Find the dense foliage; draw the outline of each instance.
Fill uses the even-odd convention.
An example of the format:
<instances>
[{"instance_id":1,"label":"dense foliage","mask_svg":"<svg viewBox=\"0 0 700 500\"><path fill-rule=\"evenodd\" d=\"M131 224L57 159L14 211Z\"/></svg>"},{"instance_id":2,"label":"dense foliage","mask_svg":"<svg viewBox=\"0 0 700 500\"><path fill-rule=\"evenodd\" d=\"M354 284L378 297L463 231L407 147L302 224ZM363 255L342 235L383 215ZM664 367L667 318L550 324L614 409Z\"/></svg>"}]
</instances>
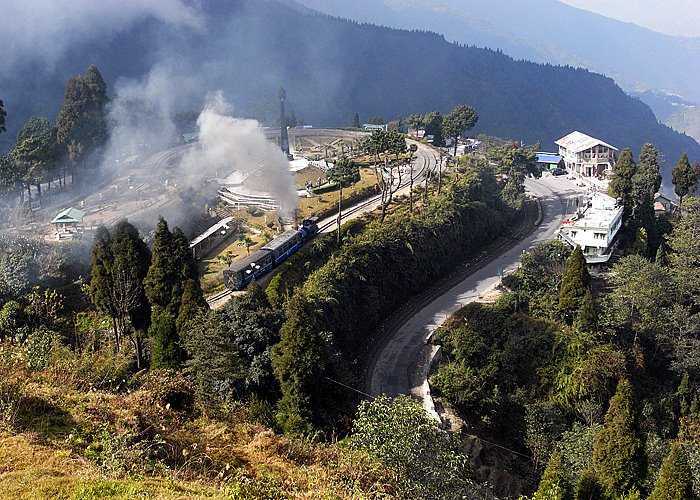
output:
<instances>
[{"instance_id":1,"label":"dense foliage","mask_svg":"<svg viewBox=\"0 0 700 500\"><path fill-rule=\"evenodd\" d=\"M362 384L364 359L380 333L382 321L409 298L449 272L454 262L473 254L501 234L513 213L499 201L498 188L492 172L484 169L460 177L422 212L411 218L399 211L384 223L370 223L362 234L352 239L309 277L304 286L295 292L286 309L287 318L281 333L281 341L274 351L273 360L283 394L279 416L283 427L291 431L297 425L337 423L337 414L351 411L353 396L345 393L338 394L338 386L328 382L327 377L354 386Z\"/></svg>"}]
</instances>

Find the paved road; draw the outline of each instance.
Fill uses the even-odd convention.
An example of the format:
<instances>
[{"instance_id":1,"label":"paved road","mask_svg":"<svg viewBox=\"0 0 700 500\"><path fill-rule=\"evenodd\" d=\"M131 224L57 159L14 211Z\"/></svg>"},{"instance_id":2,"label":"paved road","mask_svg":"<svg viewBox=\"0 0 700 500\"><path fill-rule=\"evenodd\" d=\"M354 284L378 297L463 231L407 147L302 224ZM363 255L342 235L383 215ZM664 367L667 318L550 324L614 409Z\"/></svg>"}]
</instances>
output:
<instances>
[{"instance_id":1,"label":"paved road","mask_svg":"<svg viewBox=\"0 0 700 500\"><path fill-rule=\"evenodd\" d=\"M581 194L581 189L563 177L547 177L536 181L526 180L527 191L541 199L543 210L543 221L532 234L499 257L493 260L420 310L398 328L375 359L370 378L370 391L372 395L386 394L392 396L409 393L420 399L427 410L437 418L427 381L430 362L438 348L426 344L428 337L450 316L464 306L491 291L500 283L499 272L507 272L517 267L522 253L538 243L554 238L563 218L575 204L570 201Z\"/></svg>"}]
</instances>

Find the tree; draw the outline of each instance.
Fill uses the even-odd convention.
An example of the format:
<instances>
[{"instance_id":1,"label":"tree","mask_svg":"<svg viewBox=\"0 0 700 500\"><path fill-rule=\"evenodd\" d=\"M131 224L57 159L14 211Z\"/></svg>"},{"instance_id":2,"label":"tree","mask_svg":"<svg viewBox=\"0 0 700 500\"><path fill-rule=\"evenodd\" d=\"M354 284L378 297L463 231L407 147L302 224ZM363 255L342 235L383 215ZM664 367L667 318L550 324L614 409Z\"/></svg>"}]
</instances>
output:
<instances>
[{"instance_id":1,"label":"tree","mask_svg":"<svg viewBox=\"0 0 700 500\"><path fill-rule=\"evenodd\" d=\"M156 307L152 314L151 324L148 333L152 340L151 367L155 369L163 369L178 368L183 358L175 320L169 312Z\"/></svg>"},{"instance_id":2,"label":"tree","mask_svg":"<svg viewBox=\"0 0 700 500\"><path fill-rule=\"evenodd\" d=\"M631 329L635 334L635 344L639 333L646 333L655 331L664 324L665 318L662 312L669 299L669 292L671 288L668 275L666 271L642 256L636 255L630 255L623 258L613 266L610 276L612 291L608 294L606 303L609 311L609 317L619 326Z\"/></svg>"},{"instance_id":3,"label":"tree","mask_svg":"<svg viewBox=\"0 0 700 500\"><path fill-rule=\"evenodd\" d=\"M582 250L577 246L568 259L564 272L560 289L559 298L559 309L565 316L570 321L579 309L590 285L590 276Z\"/></svg>"},{"instance_id":4,"label":"tree","mask_svg":"<svg viewBox=\"0 0 700 500\"><path fill-rule=\"evenodd\" d=\"M4 102L1 98L0 101L0 133L6 132L6 120L7 114L5 108Z\"/></svg>"},{"instance_id":5,"label":"tree","mask_svg":"<svg viewBox=\"0 0 700 500\"><path fill-rule=\"evenodd\" d=\"M632 179L634 196L637 203L640 203L644 198L648 197L653 198L660 188L662 179L659 156L658 150L651 144L647 143L642 148L637 166L637 169Z\"/></svg>"},{"instance_id":6,"label":"tree","mask_svg":"<svg viewBox=\"0 0 700 500\"><path fill-rule=\"evenodd\" d=\"M609 495L623 495L633 491L641 478L643 469L643 446L638 434L637 421L633 391L631 383L626 379L621 379L618 383L616 392L610 402L609 408L605 416L605 422L603 427L595 437L592 460L598 481Z\"/></svg>"},{"instance_id":7,"label":"tree","mask_svg":"<svg viewBox=\"0 0 700 500\"><path fill-rule=\"evenodd\" d=\"M544 472L537 491L533 497L533 500L568 500L571 496L569 489L568 481L566 476L567 472L562 464L562 457L560 453L553 453Z\"/></svg>"},{"instance_id":8,"label":"tree","mask_svg":"<svg viewBox=\"0 0 700 500\"><path fill-rule=\"evenodd\" d=\"M443 124L443 129L444 135L451 138L454 142L454 157L457 153L458 139L464 132L473 128L476 124L479 118L477 112L471 107L464 105L459 105L445 117Z\"/></svg>"},{"instance_id":9,"label":"tree","mask_svg":"<svg viewBox=\"0 0 700 500\"><path fill-rule=\"evenodd\" d=\"M51 125L48 119L40 117L33 117L28 120L20 131L15 146L10 154L16 166L19 178L24 182L29 196L31 196L30 186L35 184L41 197L41 183L52 179L52 169L56 163L56 131Z\"/></svg>"},{"instance_id":10,"label":"tree","mask_svg":"<svg viewBox=\"0 0 700 500\"><path fill-rule=\"evenodd\" d=\"M99 70L92 64L83 75L76 76L70 79L67 84L62 105L56 120L57 134L57 141L62 146L73 166L70 175L74 174L76 165L83 164L86 157L104 145L108 137L106 111L108 100L106 84Z\"/></svg>"},{"instance_id":11,"label":"tree","mask_svg":"<svg viewBox=\"0 0 700 500\"><path fill-rule=\"evenodd\" d=\"M177 331L182 335L188 328L192 321L193 321L209 308L202 291L200 284L196 281L192 279L187 279L184 284L182 297L176 322Z\"/></svg>"},{"instance_id":12,"label":"tree","mask_svg":"<svg viewBox=\"0 0 700 500\"><path fill-rule=\"evenodd\" d=\"M585 294L582 300L581 305L576 318L576 327L583 331L593 332L597 329L598 318L595 301L592 293L590 289L588 289Z\"/></svg>"},{"instance_id":13,"label":"tree","mask_svg":"<svg viewBox=\"0 0 700 500\"><path fill-rule=\"evenodd\" d=\"M376 458L398 478L399 498L426 498L441 499L464 498L482 498L483 494L470 478L468 457L459 451L458 445L448 433L440 429L437 422L417 402L406 396L400 396L395 399L381 396L371 401L364 401L360 406L353 424L350 444L353 448L361 450Z\"/></svg>"},{"instance_id":14,"label":"tree","mask_svg":"<svg viewBox=\"0 0 700 500\"><path fill-rule=\"evenodd\" d=\"M422 115L417 114L412 114L407 118L406 123L408 124L409 128L415 130L416 132L422 128L424 124Z\"/></svg>"},{"instance_id":15,"label":"tree","mask_svg":"<svg viewBox=\"0 0 700 500\"><path fill-rule=\"evenodd\" d=\"M113 257L111 249L111 237L108 230L103 226L99 226L96 232L92 249L90 279L89 289L92 302L99 311L109 316L112 320L113 331L115 338L115 350L118 351L120 344L120 333L117 326L117 308L113 301L112 280L112 273Z\"/></svg>"},{"instance_id":16,"label":"tree","mask_svg":"<svg viewBox=\"0 0 700 500\"><path fill-rule=\"evenodd\" d=\"M386 120L383 117L379 116L373 116L368 119L368 123L370 124L377 125L382 125L386 124Z\"/></svg>"},{"instance_id":17,"label":"tree","mask_svg":"<svg viewBox=\"0 0 700 500\"><path fill-rule=\"evenodd\" d=\"M355 113L353 118L352 127L356 129L360 129L361 127L360 118L358 113Z\"/></svg>"},{"instance_id":18,"label":"tree","mask_svg":"<svg viewBox=\"0 0 700 500\"><path fill-rule=\"evenodd\" d=\"M621 152L620 156L613 169L613 173L609 185L609 194L613 197L622 201L626 217L629 217L633 212L635 204L633 193L633 178L637 169L636 163L634 161L633 154L630 149L626 149Z\"/></svg>"},{"instance_id":19,"label":"tree","mask_svg":"<svg viewBox=\"0 0 700 500\"><path fill-rule=\"evenodd\" d=\"M427 114L423 117L423 122L426 135L432 135L434 138L432 143L436 146L444 146L443 123L443 115L439 112L435 111Z\"/></svg>"},{"instance_id":20,"label":"tree","mask_svg":"<svg viewBox=\"0 0 700 500\"><path fill-rule=\"evenodd\" d=\"M151 253L152 253L151 263L144 283L146 294L151 305L156 306L163 310L170 309L174 296L173 290L176 285L178 276L178 269L177 262L173 259L174 251L173 236L169 229L166 221L161 217L156 227ZM171 313L177 313L171 309Z\"/></svg>"},{"instance_id":21,"label":"tree","mask_svg":"<svg viewBox=\"0 0 700 500\"><path fill-rule=\"evenodd\" d=\"M690 163L687 154L684 154L673 169L672 174L672 180L675 193L679 196L681 208L683 204L683 200L688 194L692 194L696 189L698 182L698 177L694 169Z\"/></svg>"},{"instance_id":22,"label":"tree","mask_svg":"<svg viewBox=\"0 0 700 500\"><path fill-rule=\"evenodd\" d=\"M343 191L344 186L348 186L360 180L359 168L354 161L345 157L337 159L333 167L328 170L327 175L328 180L338 185L339 189L339 196L337 222L337 241L340 245L342 213Z\"/></svg>"},{"instance_id":23,"label":"tree","mask_svg":"<svg viewBox=\"0 0 700 500\"><path fill-rule=\"evenodd\" d=\"M677 443L673 443L668 454L664 460L649 500L693 500L697 498L693 490L693 479L686 455L681 444Z\"/></svg>"},{"instance_id":24,"label":"tree","mask_svg":"<svg viewBox=\"0 0 700 500\"><path fill-rule=\"evenodd\" d=\"M683 214L675 223L672 231L667 240L671 251L669 256L670 266L670 271L683 303L695 304L700 307L700 239L697 234L700 226L700 198L694 197L689 197L685 200Z\"/></svg>"},{"instance_id":25,"label":"tree","mask_svg":"<svg viewBox=\"0 0 700 500\"><path fill-rule=\"evenodd\" d=\"M239 239L239 244L244 247L246 248L247 254L248 255L250 255L250 249L255 243L255 242L251 237L246 234L242 234Z\"/></svg>"}]
</instances>

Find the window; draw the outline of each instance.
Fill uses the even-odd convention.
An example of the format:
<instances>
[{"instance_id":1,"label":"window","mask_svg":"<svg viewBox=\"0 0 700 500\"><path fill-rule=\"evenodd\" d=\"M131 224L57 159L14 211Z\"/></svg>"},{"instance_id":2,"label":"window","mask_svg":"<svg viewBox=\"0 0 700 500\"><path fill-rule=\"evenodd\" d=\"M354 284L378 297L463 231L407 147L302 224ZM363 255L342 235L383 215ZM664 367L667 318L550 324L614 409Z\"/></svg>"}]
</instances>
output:
<instances>
[{"instance_id":1,"label":"window","mask_svg":"<svg viewBox=\"0 0 700 500\"><path fill-rule=\"evenodd\" d=\"M575 238L577 234L577 231L571 231L571 237Z\"/></svg>"},{"instance_id":2,"label":"window","mask_svg":"<svg viewBox=\"0 0 700 500\"><path fill-rule=\"evenodd\" d=\"M607 236L606 233L594 233L594 238L598 240L605 240Z\"/></svg>"}]
</instances>

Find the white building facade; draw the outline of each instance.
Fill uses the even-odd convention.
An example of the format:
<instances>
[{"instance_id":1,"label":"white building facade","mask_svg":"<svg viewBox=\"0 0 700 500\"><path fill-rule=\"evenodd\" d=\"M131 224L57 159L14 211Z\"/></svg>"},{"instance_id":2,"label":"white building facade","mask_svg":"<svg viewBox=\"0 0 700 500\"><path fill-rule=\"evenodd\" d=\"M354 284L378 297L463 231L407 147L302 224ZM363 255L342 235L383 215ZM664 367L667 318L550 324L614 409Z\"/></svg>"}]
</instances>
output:
<instances>
[{"instance_id":1,"label":"white building facade","mask_svg":"<svg viewBox=\"0 0 700 500\"><path fill-rule=\"evenodd\" d=\"M559 146L559 154L563 159L568 170L581 177L595 177L603 180L611 173L617 159L619 149L609 144L580 132L576 131L556 141L556 145Z\"/></svg>"},{"instance_id":2,"label":"white building facade","mask_svg":"<svg viewBox=\"0 0 700 500\"><path fill-rule=\"evenodd\" d=\"M611 258L615 243L615 239L622 225L623 207L617 205L617 201L613 198L601 193L594 193L585 207L578 214L563 222L558 237L573 247L580 246L588 264L598 264L605 263Z\"/></svg>"}]
</instances>

